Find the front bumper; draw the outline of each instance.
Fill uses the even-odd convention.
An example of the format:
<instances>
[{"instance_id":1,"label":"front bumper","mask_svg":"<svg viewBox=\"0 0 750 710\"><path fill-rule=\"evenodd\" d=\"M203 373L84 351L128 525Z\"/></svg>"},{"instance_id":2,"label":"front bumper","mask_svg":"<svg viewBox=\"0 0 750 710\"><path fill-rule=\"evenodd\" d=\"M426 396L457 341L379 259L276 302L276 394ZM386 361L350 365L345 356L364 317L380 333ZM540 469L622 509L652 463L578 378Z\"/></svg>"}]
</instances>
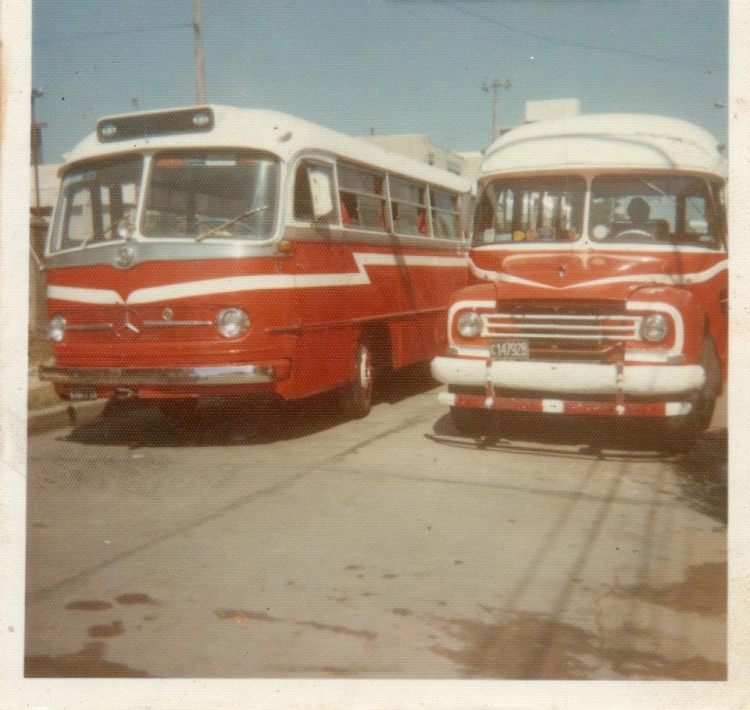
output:
<instances>
[{"instance_id":1,"label":"front bumper","mask_svg":"<svg viewBox=\"0 0 750 710\"><path fill-rule=\"evenodd\" d=\"M619 367L615 364L565 363L526 361L490 361L461 358L437 357L432 362L432 375L439 381L449 385L473 387L486 387L527 392L553 393L558 396L587 397L668 397L685 394L699 390L705 384L705 371L700 365L626 365Z\"/></svg>"},{"instance_id":2,"label":"front bumper","mask_svg":"<svg viewBox=\"0 0 750 710\"><path fill-rule=\"evenodd\" d=\"M127 368L105 367L96 368L41 365L39 372L40 379L51 382L64 388L123 389L135 390L146 388L155 388L160 390L233 386L269 384L281 379L282 372L287 369L287 361L276 363L257 365L206 366L169 368Z\"/></svg>"}]
</instances>

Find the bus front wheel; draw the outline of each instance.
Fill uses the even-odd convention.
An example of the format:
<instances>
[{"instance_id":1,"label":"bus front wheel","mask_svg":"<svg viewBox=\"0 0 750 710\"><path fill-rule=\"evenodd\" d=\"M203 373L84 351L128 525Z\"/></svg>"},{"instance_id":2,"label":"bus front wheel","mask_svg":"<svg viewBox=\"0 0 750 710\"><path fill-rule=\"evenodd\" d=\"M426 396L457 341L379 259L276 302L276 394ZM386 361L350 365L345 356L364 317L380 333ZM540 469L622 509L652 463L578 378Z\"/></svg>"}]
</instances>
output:
<instances>
[{"instance_id":1,"label":"bus front wheel","mask_svg":"<svg viewBox=\"0 0 750 710\"><path fill-rule=\"evenodd\" d=\"M356 419L365 417L369 412L372 406L373 384L373 373L374 367L372 350L367 341L361 340L358 344L353 362L353 379L346 385L339 390L341 410L348 416Z\"/></svg>"},{"instance_id":2,"label":"bus front wheel","mask_svg":"<svg viewBox=\"0 0 750 710\"><path fill-rule=\"evenodd\" d=\"M703 338L701 350L701 362L706 374L706 382L695 404L695 418L698 429L702 431L710 426L712 420L717 399L721 391L722 385L722 378L721 365L714 342L710 335L706 334Z\"/></svg>"},{"instance_id":3,"label":"bus front wheel","mask_svg":"<svg viewBox=\"0 0 750 710\"><path fill-rule=\"evenodd\" d=\"M456 430L463 436L480 436L486 433L489 418L489 414L486 410L469 408L451 407L450 412L451 420Z\"/></svg>"}]
</instances>

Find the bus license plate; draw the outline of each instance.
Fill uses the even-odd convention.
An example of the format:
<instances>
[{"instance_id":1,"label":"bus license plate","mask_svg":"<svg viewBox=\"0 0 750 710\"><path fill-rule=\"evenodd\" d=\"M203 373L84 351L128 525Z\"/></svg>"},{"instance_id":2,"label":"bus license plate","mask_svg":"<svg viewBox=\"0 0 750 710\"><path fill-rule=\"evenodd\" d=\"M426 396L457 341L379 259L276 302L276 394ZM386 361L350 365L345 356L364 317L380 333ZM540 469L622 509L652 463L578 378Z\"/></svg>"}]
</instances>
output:
<instances>
[{"instance_id":1,"label":"bus license plate","mask_svg":"<svg viewBox=\"0 0 750 710\"><path fill-rule=\"evenodd\" d=\"M490 345L490 354L493 360L528 360L530 355L528 340L522 340L509 340L493 341Z\"/></svg>"},{"instance_id":2,"label":"bus license plate","mask_svg":"<svg viewBox=\"0 0 750 710\"><path fill-rule=\"evenodd\" d=\"M97 394L95 390L91 389L83 389L79 388L77 389L70 389L68 396L70 401L82 401L97 400Z\"/></svg>"}]
</instances>

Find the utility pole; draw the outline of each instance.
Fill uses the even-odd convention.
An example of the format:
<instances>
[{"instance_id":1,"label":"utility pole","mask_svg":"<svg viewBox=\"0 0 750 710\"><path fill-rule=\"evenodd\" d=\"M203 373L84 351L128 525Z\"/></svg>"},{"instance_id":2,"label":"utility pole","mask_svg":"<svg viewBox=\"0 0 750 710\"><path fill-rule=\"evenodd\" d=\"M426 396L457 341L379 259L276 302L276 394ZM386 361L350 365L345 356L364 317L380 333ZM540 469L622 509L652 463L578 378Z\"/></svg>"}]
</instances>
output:
<instances>
[{"instance_id":1,"label":"utility pole","mask_svg":"<svg viewBox=\"0 0 750 710\"><path fill-rule=\"evenodd\" d=\"M196 89L197 103L201 105L206 103L204 53L201 32L201 0L194 0L193 24L195 41L196 67Z\"/></svg>"},{"instance_id":2,"label":"utility pole","mask_svg":"<svg viewBox=\"0 0 750 710\"><path fill-rule=\"evenodd\" d=\"M493 94L492 111L492 142L498 137L497 111L498 93L500 89L509 89L513 85L509 79L503 80L496 78L489 84L486 80L482 86L482 91L487 92L491 90Z\"/></svg>"},{"instance_id":3,"label":"utility pole","mask_svg":"<svg viewBox=\"0 0 750 710\"><path fill-rule=\"evenodd\" d=\"M35 204L36 208L40 207L39 168L39 164L41 160L41 129L45 124L36 122L35 111L35 99L42 97L44 94L41 89L32 88L31 95L31 160L34 168L35 184Z\"/></svg>"}]
</instances>

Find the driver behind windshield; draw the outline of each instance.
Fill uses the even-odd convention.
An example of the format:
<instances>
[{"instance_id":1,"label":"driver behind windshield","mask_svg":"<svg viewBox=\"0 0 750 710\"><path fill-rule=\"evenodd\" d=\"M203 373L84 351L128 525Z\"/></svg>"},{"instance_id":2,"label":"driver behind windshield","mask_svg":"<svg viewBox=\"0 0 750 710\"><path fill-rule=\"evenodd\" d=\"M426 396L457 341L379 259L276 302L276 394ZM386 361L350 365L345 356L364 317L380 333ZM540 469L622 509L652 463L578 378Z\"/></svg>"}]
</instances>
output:
<instances>
[{"instance_id":1,"label":"driver behind windshield","mask_svg":"<svg viewBox=\"0 0 750 710\"><path fill-rule=\"evenodd\" d=\"M632 224L634 229L638 229L644 231L649 231L648 222L650 215L650 208L646 200L641 197L634 197L630 202L627 211L628 216Z\"/></svg>"}]
</instances>

